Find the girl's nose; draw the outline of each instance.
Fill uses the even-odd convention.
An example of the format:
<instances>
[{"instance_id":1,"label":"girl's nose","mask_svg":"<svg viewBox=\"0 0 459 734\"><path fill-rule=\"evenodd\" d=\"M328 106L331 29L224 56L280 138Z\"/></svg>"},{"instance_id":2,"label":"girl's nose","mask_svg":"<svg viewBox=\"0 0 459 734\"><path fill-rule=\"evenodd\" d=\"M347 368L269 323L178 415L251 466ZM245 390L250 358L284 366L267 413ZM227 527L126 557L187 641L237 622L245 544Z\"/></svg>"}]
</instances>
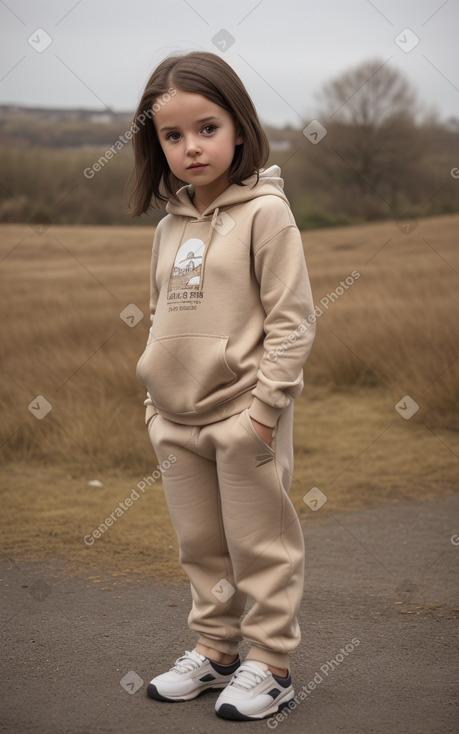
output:
<instances>
[{"instance_id":1,"label":"girl's nose","mask_svg":"<svg viewBox=\"0 0 459 734\"><path fill-rule=\"evenodd\" d=\"M186 151L188 155L195 155L201 152L201 147L198 140L194 137L193 136L189 138L188 138L186 142Z\"/></svg>"}]
</instances>

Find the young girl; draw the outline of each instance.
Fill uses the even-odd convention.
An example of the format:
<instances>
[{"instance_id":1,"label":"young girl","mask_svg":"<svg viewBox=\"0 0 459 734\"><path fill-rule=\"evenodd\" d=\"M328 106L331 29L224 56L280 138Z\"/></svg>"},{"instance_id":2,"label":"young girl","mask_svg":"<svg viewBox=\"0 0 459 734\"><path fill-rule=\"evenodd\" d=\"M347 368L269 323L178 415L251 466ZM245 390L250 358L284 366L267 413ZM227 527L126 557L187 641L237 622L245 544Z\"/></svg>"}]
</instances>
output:
<instances>
[{"instance_id":1,"label":"young girl","mask_svg":"<svg viewBox=\"0 0 459 734\"><path fill-rule=\"evenodd\" d=\"M147 390L146 425L159 462L173 454L176 459L163 474L165 495L180 549L180 562L190 581L192 602L188 626L199 635L195 648L179 657L170 671L156 676L148 686L148 695L160 701L189 701L207 689L223 689L215 703L218 716L236 720L262 719L286 707L294 696L289 669L289 656L301 639L296 616L303 590L304 545L301 525L288 495L293 467L292 431L293 401L303 388L302 368L313 342L313 304L300 235L284 193L278 166L262 170L269 153L268 143L251 101L239 77L218 55L195 52L165 59L149 78L135 117L146 121L134 137L135 179L130 211L136 216L165 200L167 213L156 229L151 262L151 327L146 349L139 361L136 374ZM246 661L241 664L237 646L242 639L250 645ZM248 597L254 602L241 621Z\"/></svg>"}]
</instances>

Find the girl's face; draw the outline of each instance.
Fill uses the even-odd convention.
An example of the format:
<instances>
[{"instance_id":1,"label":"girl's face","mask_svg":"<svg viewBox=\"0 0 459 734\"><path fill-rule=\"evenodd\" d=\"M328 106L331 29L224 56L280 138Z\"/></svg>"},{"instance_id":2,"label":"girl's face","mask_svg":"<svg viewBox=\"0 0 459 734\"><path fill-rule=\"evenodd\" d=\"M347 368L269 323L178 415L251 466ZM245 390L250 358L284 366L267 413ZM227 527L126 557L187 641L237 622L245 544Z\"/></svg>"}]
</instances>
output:
<instances>
[{"instance_id":1,"label":"girl's face","mask_svg":"<svg viewBox=\"0 0 459 734\"><path fill-rule=\"evenodd\" d=\"M155 112L154 123L158 138L170 169L178 179L194 186L195 192L195 203L202 211L221 193L229 186L228 174L234 155L236 145L243 144L242 136L237 133L232 116L225 110L200 94L178 91L159 111Z\"/></svg>"}]
</instances>

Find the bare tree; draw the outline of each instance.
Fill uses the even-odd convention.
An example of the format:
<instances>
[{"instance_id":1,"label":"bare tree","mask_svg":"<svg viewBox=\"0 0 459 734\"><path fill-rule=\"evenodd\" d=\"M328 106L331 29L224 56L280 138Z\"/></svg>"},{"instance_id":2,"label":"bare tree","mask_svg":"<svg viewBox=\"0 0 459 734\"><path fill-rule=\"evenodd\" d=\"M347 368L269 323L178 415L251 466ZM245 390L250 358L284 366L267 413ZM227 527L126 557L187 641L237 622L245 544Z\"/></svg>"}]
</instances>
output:
<instances>
[{"instance_id":1,"label":"bare tree","mask_svg":"<svg viewBox=\"0 0 459 734\"><path fill-rule=\"evenodd\" d=\"M337 78L325 84L318 96L322 104L322 112L326 118L344 124L369 128L377 128L402 120L413 122L417 109L416 91L398 70L389 67L386 62L371 59L348 71Z\"/></svg>"},{"instance_id":2,"label":"bare tree","mask_svg":"<svg viewBox=\"0 0 459 734\"><path fill-rule=\"evenodd\" d=\"M341 196L346 209L366 218L390 213L395 215L406 208L410 198L410 187L415 185L416 173L422 154L422 138L415 121L417 109L416 92L401 73L384 62L375 60L365 62L324 85L319 95L320 107L320 118L329 134L317 149L315 160L321 166L324 177L329 178L332 173L334 182L342 187Z\"/></svg>"}]
</instances>

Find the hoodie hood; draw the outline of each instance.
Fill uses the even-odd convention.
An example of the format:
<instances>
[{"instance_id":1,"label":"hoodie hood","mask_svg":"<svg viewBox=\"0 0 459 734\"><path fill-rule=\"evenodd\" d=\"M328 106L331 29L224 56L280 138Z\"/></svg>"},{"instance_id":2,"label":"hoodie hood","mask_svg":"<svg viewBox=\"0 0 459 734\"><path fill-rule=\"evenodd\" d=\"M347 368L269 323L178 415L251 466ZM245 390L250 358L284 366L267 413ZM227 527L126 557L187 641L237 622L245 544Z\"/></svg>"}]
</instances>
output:
<instances>
[{"instance_id":1,"label":"hoodie hood","mask_svg":"<svg viewBox=\"0 0 459 734\"><path fill-rule=\"evenodd\" d=\"M274 195L288 202L283 190L284 182L280 176L281 170L279 166L274 165L264 170L260 171L258 183L256 175L246 178L242 185L232 184L219 196L214 200L202 214L197 211L192 199L195 190L191 184L181 187L174 198L170 198L166 206L166 211L170 214L195 218L203 218L214 214L216 210L255 199L267 195Z\"/></svg>"}]
</instances>

